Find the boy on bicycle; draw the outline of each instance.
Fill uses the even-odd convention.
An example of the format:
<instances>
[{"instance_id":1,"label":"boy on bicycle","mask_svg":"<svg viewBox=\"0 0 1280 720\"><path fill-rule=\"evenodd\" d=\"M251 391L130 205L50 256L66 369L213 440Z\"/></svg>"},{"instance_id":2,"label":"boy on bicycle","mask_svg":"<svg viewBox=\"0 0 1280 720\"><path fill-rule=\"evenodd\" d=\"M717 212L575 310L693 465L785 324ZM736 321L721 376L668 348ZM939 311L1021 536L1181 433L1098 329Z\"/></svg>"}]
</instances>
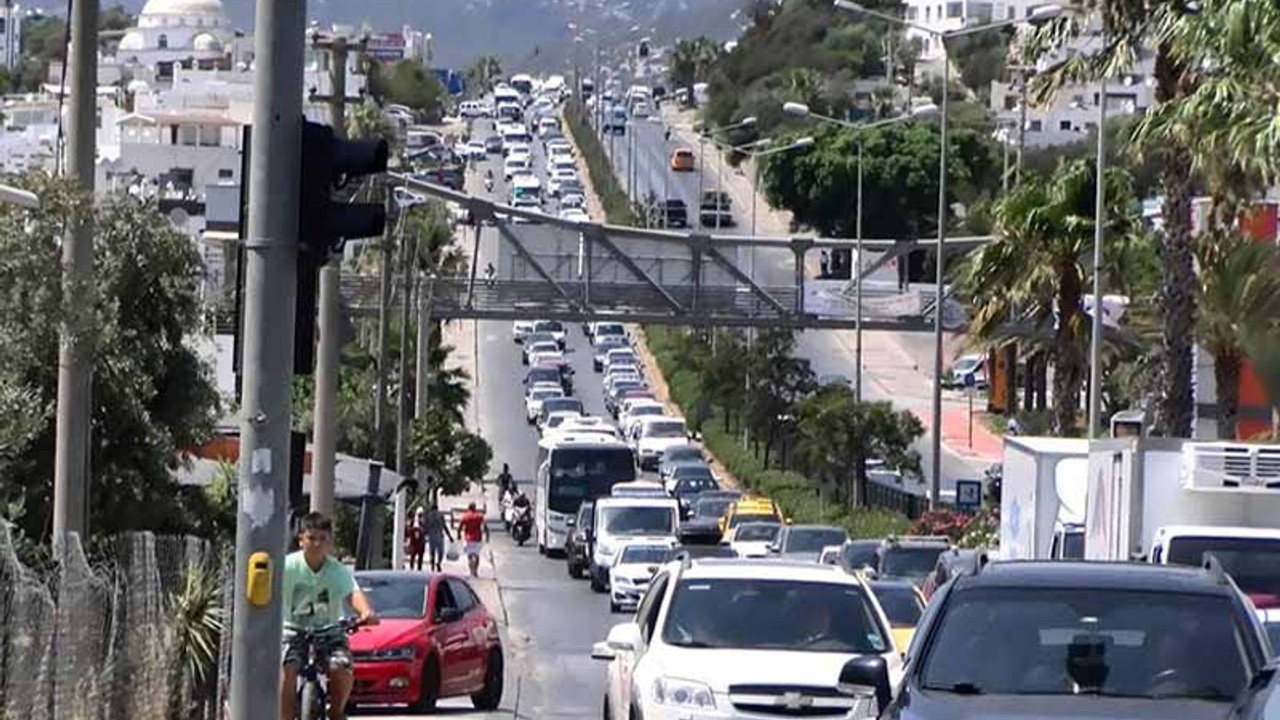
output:
<instances>
[{"instance_id":1,"label":"boy on bicycle","mask_svg":"<svg viewBox=\"0 0 1280 720\"><path fill-rule=\"evenodd\" d=\"M332 524L329 518L319 512L310 512L302 518L298 535L299 551L287 555L282 578L282 599L284 623L281 705L281 720L295 720L296 713L297 676L306 658L307 648L295 640L297 630L321 628L339 622L344 603L349 603L362 624L376 623L376 616L366 597L357 585L351 571L330 554L332 546ZM331 636L322 638L317 649L322 667L327 667L330 720L342 720L353 685L352 659L345 632L340 630Z\"/></svg>"}]
</instances>

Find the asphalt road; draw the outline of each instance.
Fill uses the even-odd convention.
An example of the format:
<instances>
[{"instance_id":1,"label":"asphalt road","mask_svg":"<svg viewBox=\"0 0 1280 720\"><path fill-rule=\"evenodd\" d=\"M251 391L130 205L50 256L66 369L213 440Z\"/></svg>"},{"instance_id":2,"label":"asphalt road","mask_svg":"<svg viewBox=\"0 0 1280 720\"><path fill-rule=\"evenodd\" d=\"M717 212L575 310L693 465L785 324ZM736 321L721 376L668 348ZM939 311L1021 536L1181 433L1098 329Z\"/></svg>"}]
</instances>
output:
<instances>
[{"instance_id":1,"label":"asphalt road","mask_svg":"<svg viewBox=\"0 0 1280 720\"><path fill-rule=\"evenodd\" d=\"M682 144L674 133L670 142L664 137L664 125L653 118L633 119L625 136L604 137L606 149L613 142L614 167L625 188L631 188L632 197L645 197L651 192L660 197L683 199L690 208L695 224L699 188L712 189L717 187L719 160L709 144L701 148ZM933 335L925 333L911 333L898 339L912 357L912 368L890 363L883 369L870 366L864 374L864 392L867 399L892 401L898 407L912 410L925 417L931 413L931 380L923 371L932 368ZM797 344L798 356L809 359L816 375L838 374L851 378L854 373L854 346L851 333L819 330L801 331ZM793 266L789 251L758 250L740 261L739 266L763 287L785 287L793 282ZM955 480L981 478L985 463L968 459L944 445L942 457L942 481L944 490L954 487ZM695 172L675 172L670 170L670 153L679 147L689 147L695 152ZM717 232L724 235L750 234L750 208L734 205L735 225ZM922 478L932 477L930 434L926 422L926 434L914 445L922 459ZM867 279L871 282L896 283L896 273L886 267ZM909 483L903 489L918 494L927 492L925 483ZM726 166L725 175L736 171ZM946 404L960 402L949 397ZM696 167L703 167L701 180ZM864 337L864 349L871 344ZM872 363L864 358L864 367Z\"/></svg>"},{"instance_id":2,"label":"asphalt road","mask_svg":"<svg viewBox=\"0 0 1280 720\"><path fill-rule=\"evenodd\" d=\"M491 521L492 536L489 546L492 564L482 568L482 575L496 577L500 607L489 607L500 618L504 617L505 689L500 711L480 714L465 698L442 701L437 714L491 719L502 718L600 718L605 680L605 664L590 659L591 645L604 639L611 627L626 618L610 612L606 596L591 592L586 582L569 579L564 559L541 557L532 543L518 548L495 521ZM505 462L519 482L533 481L539 434L525 420L520 346L512 341L511 322L483 321L477 323L475 376L471 380L478 428L494 449L493 468L495 475ZM600 376L592 371L589 347L580 326L569 326L568 356L576 370L575 396L582 398L588 414L605 415ZM468 192L482 193L485 168L495 169L494 197L505 200L509 191L502 179L500 155L491 155L468 175ZM498 233L490 228L483 231L478 268L497 261ZM366 713L397 720L410 717L401 709L371 710ZM545 160L538 142L535 149L535 169L545 186ZM472 137L482 139L493 130L483 121L476 124ZM558 210L556 202L548 200L543 209L550 214ZM490 507L496 506L496 497L491 496Z\"/></svg>"}]
</instances>

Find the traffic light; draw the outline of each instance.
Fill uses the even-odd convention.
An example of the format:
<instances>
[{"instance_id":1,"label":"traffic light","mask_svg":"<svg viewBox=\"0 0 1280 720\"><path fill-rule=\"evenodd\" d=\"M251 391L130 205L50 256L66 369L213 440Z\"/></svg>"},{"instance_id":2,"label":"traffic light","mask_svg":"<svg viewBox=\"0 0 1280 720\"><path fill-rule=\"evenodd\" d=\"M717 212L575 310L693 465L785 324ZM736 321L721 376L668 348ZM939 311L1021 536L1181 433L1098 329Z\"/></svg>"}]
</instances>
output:
<instances>
[{"instance_id":1,"label":"traffic light","mask_svg":"<svg viewBox=\"0 0 1280 720\"><path fill-rule=\"evenodd\" d=\"M386 141L350 141L337 138L330 126L303 121L299 216L299 250L297 260L297 295L294 354L294 375L310 375L313 367L319 270L334 256L341 253L346 240L378 236L384 232L386 218L385 209L382 203L350 203L333 197L334 189L344 186L351 178L386 172L389 152Z\"/></svg>"}]
</instances>

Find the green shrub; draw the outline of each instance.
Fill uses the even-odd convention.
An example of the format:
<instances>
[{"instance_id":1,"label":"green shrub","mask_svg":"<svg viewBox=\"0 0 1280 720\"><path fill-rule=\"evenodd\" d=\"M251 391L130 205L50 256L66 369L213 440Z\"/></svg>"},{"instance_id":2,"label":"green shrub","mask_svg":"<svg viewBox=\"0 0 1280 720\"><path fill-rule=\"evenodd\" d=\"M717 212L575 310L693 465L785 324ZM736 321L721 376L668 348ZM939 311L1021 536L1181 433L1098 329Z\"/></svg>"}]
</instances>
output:
<instances>
[{"instance_id":1,"label":"green shrub","mask_svg":"<svg viewBox=\"0 0 1280 720\"><path fill-rule=\"evenodd\" d=\"M566 109L564 116L569 130L586 163L591 184L602 205L608 224L632 226L637 225L637 220L626 193L620 185L602 145L587 121L580 105L572 102Z\"/></svg>"}]
</instances>

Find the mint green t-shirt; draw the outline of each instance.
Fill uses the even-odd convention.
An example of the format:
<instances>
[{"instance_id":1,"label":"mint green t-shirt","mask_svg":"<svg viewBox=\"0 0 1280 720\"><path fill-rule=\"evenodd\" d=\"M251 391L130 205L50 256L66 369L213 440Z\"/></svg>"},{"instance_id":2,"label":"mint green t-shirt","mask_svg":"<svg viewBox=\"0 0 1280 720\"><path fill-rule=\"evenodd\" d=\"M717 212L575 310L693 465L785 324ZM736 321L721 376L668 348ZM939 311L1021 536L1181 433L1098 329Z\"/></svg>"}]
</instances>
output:
<instances>
[{"instance_id":1,"label":"mint green t-shirt","mask_svg":"<svg viewBox=\"0 0 1280 720\"><path fill-rule=\"evenodd\" d=\"M313 629L337 622L341 615L345 602L357 587L352 572L330 555L318 571L313 572L307 563L303 551L297 551L286 556L282 590L284 622L286 629Z\"/></svg>"}]
</instances>

